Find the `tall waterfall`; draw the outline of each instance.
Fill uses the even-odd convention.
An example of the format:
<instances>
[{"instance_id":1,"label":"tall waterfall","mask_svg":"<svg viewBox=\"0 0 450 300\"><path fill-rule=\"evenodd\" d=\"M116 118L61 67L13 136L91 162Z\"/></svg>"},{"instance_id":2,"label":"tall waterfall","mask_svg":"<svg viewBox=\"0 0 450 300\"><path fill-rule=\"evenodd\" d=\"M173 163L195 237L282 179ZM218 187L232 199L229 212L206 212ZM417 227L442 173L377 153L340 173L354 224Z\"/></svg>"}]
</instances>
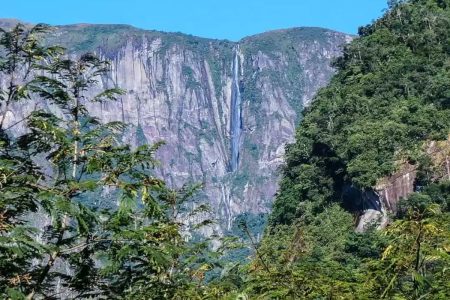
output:
<instances>
[{"instance_id":1,"label":"tall waterfall","mask_svg":"<svg viewBox=\"0 0 450 300\"><path fill-rule=\"evenodd\" d=\"M235 50L234 60L233 65L233 79L232 83L231 104L230 110L231 112L230 133L231 137L231 150L230 171L233 172L237 170L239 164L239 160L240 148L239 150L242 127L241 104L240 84L239 71L240 71L239 60L239 46L237 46Z\"/></svg>"}]
</instances>

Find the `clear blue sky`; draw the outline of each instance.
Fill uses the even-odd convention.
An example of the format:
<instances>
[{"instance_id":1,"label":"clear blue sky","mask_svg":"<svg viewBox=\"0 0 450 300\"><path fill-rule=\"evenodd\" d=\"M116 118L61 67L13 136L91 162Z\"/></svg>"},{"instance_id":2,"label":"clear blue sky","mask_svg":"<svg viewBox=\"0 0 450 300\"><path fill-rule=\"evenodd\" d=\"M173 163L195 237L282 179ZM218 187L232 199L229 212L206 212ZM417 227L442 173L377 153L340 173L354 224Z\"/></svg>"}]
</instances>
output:
<instances>
[{"instance_id":1,"label":"clear blue sky","mask_svg":"<svg viewBox=\"0 0 450 300\"><path fill-rule=\"evenodd\" d=\"M0 18L15 18L34 23L42 22L54 25L71 24L75 23L130 24L140 28L167 31L176 31L205 37L238 40L243 37L269 30L276 29L303 26L316 26L328 28L348 33L356 33L358 26L366 24L382 15L382 11L386 8L386 0L225 0L75 0L0 0L1 5Z\"/></svg>"}]
</instances>

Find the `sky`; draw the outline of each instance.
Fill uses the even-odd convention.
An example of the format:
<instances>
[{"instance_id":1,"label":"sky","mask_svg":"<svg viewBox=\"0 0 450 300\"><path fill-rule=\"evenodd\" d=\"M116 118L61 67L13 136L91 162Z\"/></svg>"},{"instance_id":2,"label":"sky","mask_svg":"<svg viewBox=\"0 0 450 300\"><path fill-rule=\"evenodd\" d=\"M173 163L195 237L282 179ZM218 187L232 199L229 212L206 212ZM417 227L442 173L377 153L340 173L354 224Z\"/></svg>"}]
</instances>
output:
<instances>
[{"instance_id":1,"label":"sky","mask_svg":"<svg viewBox=\"0 0 450 300\"><path fill-rule=\"evenodd\" d=\"M314 26L327 28L347 33L356 34L359 26L364 25L381 16L387 5L385 0L73 0L72 0L0 0L1 7L0 18L15 18L32 23L47 23L53 25L61 25L79 23L114 24L129 24L139 28L175 32L181 32L198 36L236 41L244 37L270 30L303 26Z\"/></svg>"}]
</instances>

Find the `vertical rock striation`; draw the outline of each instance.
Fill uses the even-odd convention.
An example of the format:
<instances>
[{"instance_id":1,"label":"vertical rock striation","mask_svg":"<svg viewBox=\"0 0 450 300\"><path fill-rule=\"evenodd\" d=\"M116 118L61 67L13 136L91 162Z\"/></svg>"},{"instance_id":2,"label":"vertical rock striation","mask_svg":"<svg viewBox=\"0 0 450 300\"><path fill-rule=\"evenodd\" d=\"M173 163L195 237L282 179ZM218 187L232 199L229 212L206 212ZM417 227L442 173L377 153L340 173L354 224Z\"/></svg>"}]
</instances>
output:
<instances>
[{"instance_id":1,"label":"vertical rock striation","mask_svg":"<svg viewBox=\"0 0 450 300\"><path fill-rule=\"evenodd\" d=\"M239 162L240 141L242 128L241 101L240 82L239 46L237 44L236 48L233 61L233 77L232 81L231 102L231 126L230 130L231 142L231 148L230 171L234 172L237 170Z\"/></svg>"}]
</instances>

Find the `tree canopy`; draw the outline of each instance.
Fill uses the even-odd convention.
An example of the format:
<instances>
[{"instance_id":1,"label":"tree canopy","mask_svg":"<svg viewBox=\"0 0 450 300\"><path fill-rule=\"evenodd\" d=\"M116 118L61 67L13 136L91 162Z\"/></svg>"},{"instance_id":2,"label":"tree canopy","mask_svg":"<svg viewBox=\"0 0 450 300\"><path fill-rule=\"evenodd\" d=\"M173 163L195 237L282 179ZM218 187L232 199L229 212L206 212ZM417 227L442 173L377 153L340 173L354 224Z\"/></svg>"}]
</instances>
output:
<instances>
[{"instance_id":1,"label":"tree canopy","mask_svg":"<svg viewBox=\"0 0 450 300\"><path fill-rule=\"evenodd\" d=\"M98 90L100 78L109 70L109 63L90 53L69 58L62 48L40 44L42 35L51 28L42 24L31 28L19 24L10 31L2 31L0 41L0 113L0 297L6 299L345 299L450 299L450 0L389 1L389 8L381 19L359 29L359 36L344 47L342 56L333 63L337 71L330 84L319 92L310 106L305 110L293 144L288 145L281 183L265 235L261 241L255 240L245 221L239 224L243 236L247 236L254 254L248 264L226 263L220 259L225 250L240 248L235 238L227 237L212 246L209 238L187 239L184 217L204 212L208 207L186 205L199 186L170 187L154 173L155 153L163 142L132 148L122 143L122 135L127 125L120 122L102 123L85 108L88 102L116 101L124 92L118 87L103 89L91 97L87 90ZM417 173L415 192L399 202L397 210L391 212L389 226L380 230L375 223L363 233L355 232L355 218L362 211L363 193L373 191L379 180L398 171L404 164L413 165ZM8 119L8 113L17 103L34 104L36 108L19 120ZM117 205L108 210L86 199L106 200ZM350 199L344 195L349 187L361 193ZM40 109L42 103L50 105L56 110ZM210 220L203 220L196 227L210 224ZM21 125L27 130L14 130Z\"/></svg>"}]
</instances>

